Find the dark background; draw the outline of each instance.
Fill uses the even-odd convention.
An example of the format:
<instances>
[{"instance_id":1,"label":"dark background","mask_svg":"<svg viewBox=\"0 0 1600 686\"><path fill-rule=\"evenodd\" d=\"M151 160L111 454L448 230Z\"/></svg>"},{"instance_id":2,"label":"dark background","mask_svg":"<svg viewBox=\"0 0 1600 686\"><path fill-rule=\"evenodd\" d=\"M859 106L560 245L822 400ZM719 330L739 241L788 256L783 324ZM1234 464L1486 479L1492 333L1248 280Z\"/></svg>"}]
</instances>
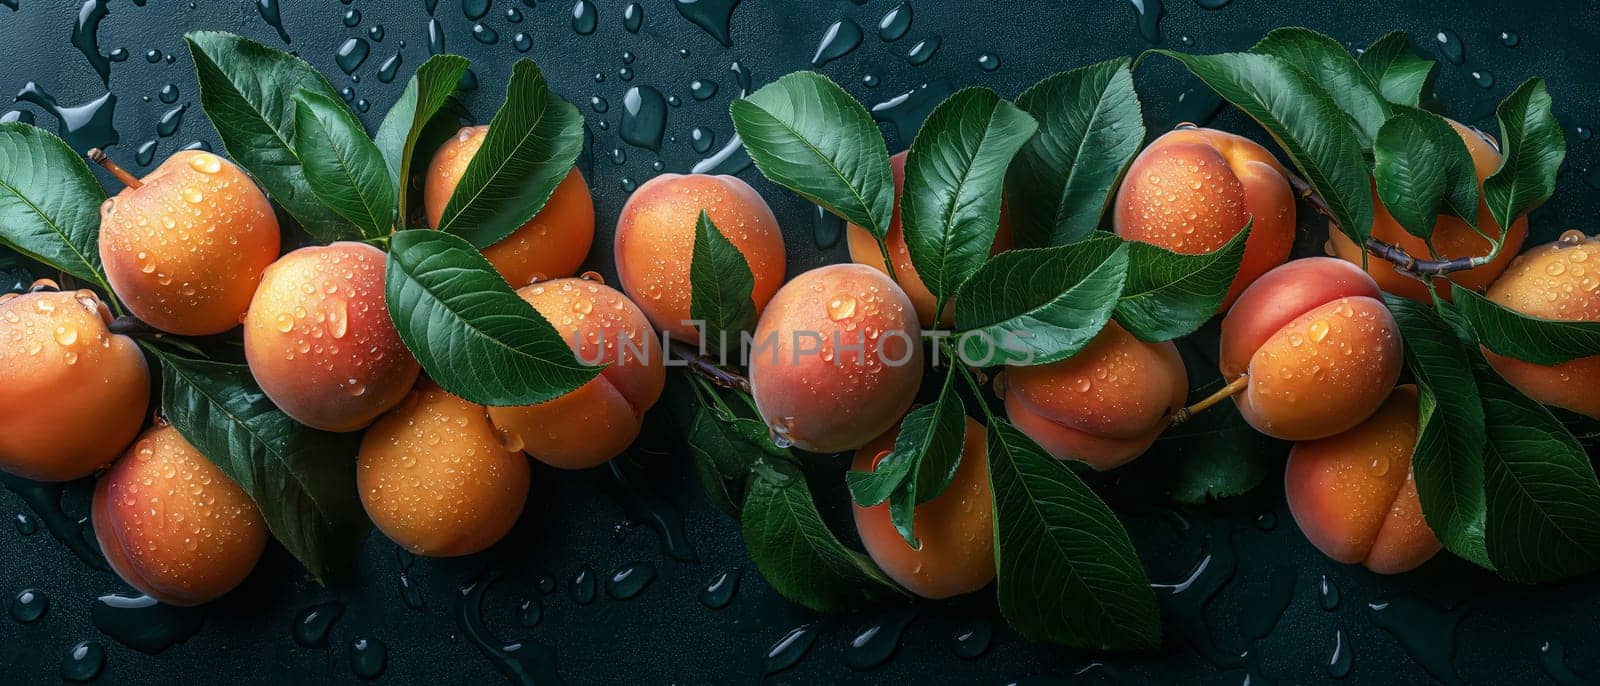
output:
<instances>
[{"instance_id":1,"label":"dark background","mask_svg":"<svg viewBox=\"0 0 1600 686\"><path fill-rule=\"evenodd\" d=\"M1306 683L1326 680L1337 640L1353 659L1350 683L1410 683L1435 678L1477 683L1538 683L1600 673L1600 590L1592 577L1535 589L1506 584L1443 554L1417 572L1389 579L1325 560L1301 537L1283 504L1275 475L1252 496L1198 509L1117 500L1156 583L1178 582L1204 562L1198 581L1181 592L1161 588L1168 641L1158 652L1107 656L1029 644L1004 628L988 595L918 605L891 660L869 671L853 671L851 641L876 624L896 625L904 613L871 611L831 619L812 616L777 597L748 563L736 524L707 505L676 454L644 451L627 462L641 472L621 481L605 469L567 474L537 467L530 502L517 529L490 553L459 560L410 559L379 534L369 537L353 579L322 589L276 546L241 589L206 609L199 633L155 655L135 651L96 630L89 617L98 595L130 591L114 575L89 567L41 524L57 523L70 540L87 514L87 483L68 485L57 508L49 491L31 507L14 490L0 490L0 513L17 524L0 526L0 601L31 587L49 597L49 612L31 624L0 616L0 682L55 682L63 660L78 641L97 641L108 654L99 682L354 682L350 645L363 637L387 645L385 680L494 682L504 678L463 628L459 588L490 570L505 573L485 593L483 617L498 643L526 642L525 653L547 650L561 676L571 682L705 683L761 680L769 649L792 629L815 621L815 644L795 666L765 677L783 683L1073 681ZM926 93L982 84L1009 98L1047 74L1156 45L1206 53L1244 48L1277 25L1307 25L1358 48L1391 30L1405 30L1420 53L1439 61L1437 95L1447 115L1494 132L1493 105L1527 76L1546 78L1570 145L1559 193L1534 216L1532 245L1569 228L1597 231L1600 152L1585 127L1600 126L1600 5L1587 2L1360 2L1237 0L1210 11L1195 0L1144 0L1148 12L1163 11L1157 35L1126 0L1032 2L911 0L915 18L906 37L886 43L875 26L899 0L747 0L734 11L729 48L679 15L672 0L643 1L644 26L636 35L623 29L623 2L597 1L598 28L589 36L574 31L569 0L497 0L478 23L465 17L460 0L440 0L433 12L448 50L472 57L479 87L467 101L480 122L491 116L514 58L536 59L556 90L581 108L596 135L582 165L595 194L599 221L593 265L610 274L610 231L631 182L642 182L662 169L683 172L705 156L691 148L690 130L701 126L723 143L732 133L725 106L740 90L729 63L738 60L758 85L807 64L830 23L852 18L867 34L859 49L820 68L871 106L928 83ZM362 117L372 129L428 51L429 3L415 0L283 1L287 46L250 1L110 0L97 36L99 53L126 50L126 60L110 63L110 91L116 95L112 157L141 175L136 149L156 140L155 164L185 144L217 141L199 106L183 31L224 29L297 52L371 107ZM31 80L68 107L101 97L107 88L71 39L83 5L65 0L10 0L0 11L0 92L15 93ZM1167 59L1152 56L1136 74L1152 132L1211 113L1209 96ZM811 208L748 168L739 173L772 202L788 238L791 274L845 258L842 243L820 248ZM628 146L616 136L626 89L642 83L682 101L668 113L668 141L659 152ZM601 577L640 560L654 564L661 574L637 597L578 603L570 592L584 568ZM305 648L293 641L291 626L306 608L333 601L345 608L326 648ZM712 576L742 569L740 588L728 608L711 611L697 599ZM336 66L335 51L349 37L367 38L372 53L350 77ZM976 660L958 655L956 635L988 626L995 638ZM1459 38L1465 57L1459 66L1444 59L1433 38L1443 30ZM930 61L915 67L905 56L916 42L936 37L942 45ZM1232 111L1223 111L1214 125L1259 136L1259 131ZM693 548L692 561L668 554L663 529ZM189 104L172 136L158 135L163 114ZM716 96L698 102L688 86L695 79L717 82ZM518 608L530 600L544 609L538 625L523 626ZM885 123L891 150L901 150L914 132ZM392 83L379 79L379 66L398 53L404 61ZM46 129L58 124L47 110L23 104ZM475 39L475 22L499 34L495 45ZM80 132L84 146L112 142L93 129ZM1337 588L1338 602L1325 610L1323 586ZM169 83L179 94L169 105L158 94ZM995 72L979 67L984 54L999 58ZM587 104L593 95L610 102L604 114ZM548 596L538 589L541 577L557 582ZM404 602L408 584L422 602Z\"/></svg>"}]
</instances>

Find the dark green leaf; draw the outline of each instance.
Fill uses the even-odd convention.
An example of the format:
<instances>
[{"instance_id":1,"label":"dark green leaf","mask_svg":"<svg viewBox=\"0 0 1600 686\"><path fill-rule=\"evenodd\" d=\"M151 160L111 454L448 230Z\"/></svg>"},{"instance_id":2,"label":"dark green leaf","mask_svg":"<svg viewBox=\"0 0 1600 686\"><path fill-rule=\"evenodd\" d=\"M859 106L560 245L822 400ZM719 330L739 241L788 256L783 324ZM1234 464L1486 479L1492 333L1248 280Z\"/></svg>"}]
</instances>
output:
<instances>
[{"instance_id":1,"label":"dark green leaf","mask_svg":"<svg viewBox=\"0 0 1600 686\"><path fill-rule=\"evenodd\" d=\"M710 410L695 408L692 422L687 429L687 443L703 488L717 507L736 519L741 516L745 489L751 470L760 451L741 442Z\"/></svg>"},{"instance_id":2,"label":"dark green leaf","mask_svg":"<svg viewBox=\"0 0 1600 686\"><path fill-rule=\"evenodd\" d=\"M295 98L295 146L303 163L308 185L324 204L355 225L365 239L388 235L395 227L396 206L394 181L377 147L341 102L309 91L301 91Z\"/></svg>"},{"instance_id":3,"label":"dark green leaf","mask_svg":"<svg viewBox=\"0 0 1600 686\"><path fill-rule=\"evenodd\" d=\"M845 476L856 504L866 507L876 506L888 499L891 503L891 521L902 536L914 548L919 547L913 532L914 507L940 496L949 485L961 461L964 446L966 423L963 403L954 381L957 375L954 367L950 367L938 398L934 403L917 407L907 414L900 424L892 450L869 472L851 471Z\"/></svg>"},{"instance_id":4,"label":"dark green leaf","mask_svg":"<svg viewBox=\"0 0 1600 686\"><path fill-rule=\"evenodd\" d=\"M1463 140L1446 120L1439 116L1421 109L1397 106L1395 115L1383 124L1373 149L1376 190L1386 209L1410 233L1425 240L1430 239L1438 214L1447 213L1461 219L1471 226L1476 226L1479 206L1479 185L1473 160Z\"/></svg>"},{"instance_id":5,"label":"dark green leaf","mask_svg":"<svg viewBox=\"0 0 1600 686\"><path fill-rule=\"evenodd\" d=\"M1377 81L1364 72L1357 62L1339 42L1327 36L1302 27L1286 27L1273 30L1251 48L1251 52L1277 56L1309 77L1311 83L1319 84L1347 116L1364 146L1370 146L1377 136L1379 129L1391 113L1390 104L1381 93Z\"/></svg>"},{"instance_id":6,"label":"dark green leaf","mask_svg":"<svg viewBox=\"0 0 1600 686\"><path fill-rule=\"evenodd\" d=\"M690 268L691 294L690 318L700 323L703 342L713 354L724 356L738 348L741 332L753 330L758 314L752 295L754 285L753 274L742 252L726 238L702 208L698 219Z\"/></svg>"},{"instance_id":7,"label":"dark green leaf","mask_svg":"<svg viewBox=\"0 0 1600 686\"><path fill-rule=\"evenodd\" d=\"M1013 250L996 255L963 285L955 305L956 329L962 333L960 347L964 360L986 366L997 364L1037 365L1064 359L1080 351L1106 325L1123 291L1129 267L1128 247L1114 236L1102 236L1052 248Z\"/></svg>"},{"instance_id":8,"label":"dark green leaf","mask_svg":"<svg viewBox=\"0 0 1600 686\"><path fill-rule=\"evenodd\" d=\"M0 127L0 242L35 260L97 285L106 293L110 293L98 252L99 212L106 195L82 158L60 139L45 131L25 123L2 123Z\"/></svg>"},{"instance_id":9,"label":"dark green leaf","mask_svg":"<svg viewBox=\"0 0 1600 686\"><path fill-rule=\"evenodd\" d=\"M1126 286L1116 309L1116 318L1130 333L1147 342L1167 341L1191 334L1218 312L1238 271L1243 258L1251 226L1248 222L1236 235L1216 251L1196 255L1180 254L1147 243L1133 242L1128 243L1130 264Z\"/></svg>"},{"instance_id":10,"label":"dark green leaf","mask_svg":"<svg viewBox=\"0 0 1600 686\"><path fill-rule=\"evenodd\" d=\"M1421 59L1410 48L1404 33L1397 31L1385 35L1376 41L1363 52L1358 59L1359 65L1378 85L1385 98L1396 104L1414 107L1419 105L1422 93L1427 88L1434 65L1433 61Z\"/></svg>"},{"instance_id":11,"label":"dark green leaf","mask_svg":"<svg viewBox=\"0 0 1600 686\"><path fill-rule=\"evenodd\" d=\"M408 218L407 198L413 160L419 138L428 124L445 106L456 90L469 64L466 58L456 55L434 55L417 68L399 99L385 116L375 137L376 142L395 182L395 195L398 201L399 217Z\"/></svg>"},{"instance_id":12,"label":"dark green leaf","mask_svg":"<svg viewBox=\"0 0 1600 686\"><path fill-rule=\"evenodd\" d=\"M1500 168L1483 181L1483 196L1492 216L1500 227L1510 227L1514 219L1540 205L1553 195L1558 171L1566 155L1566 146L1560 123L1551 112L1552 102L1543 79L1535 77L1524 82L1496 108L1496 115L1500 126L1502 158Z\"/></svg>"},{"instance_id":13,"label":"dark green leaf","mask_svg":"<svg viewBox=\"0 0 1600 686\"><path fill-rule=\"evenodd\" d=\"M1553 365L1588 356L1600 355L1600 322L1551 320L1528 316L1504 307L1469 289L1452 286L1454 305L1471 325L1479 341L1487 348L1502 355L1543 365Z\"/></svg>"}]
</instances>

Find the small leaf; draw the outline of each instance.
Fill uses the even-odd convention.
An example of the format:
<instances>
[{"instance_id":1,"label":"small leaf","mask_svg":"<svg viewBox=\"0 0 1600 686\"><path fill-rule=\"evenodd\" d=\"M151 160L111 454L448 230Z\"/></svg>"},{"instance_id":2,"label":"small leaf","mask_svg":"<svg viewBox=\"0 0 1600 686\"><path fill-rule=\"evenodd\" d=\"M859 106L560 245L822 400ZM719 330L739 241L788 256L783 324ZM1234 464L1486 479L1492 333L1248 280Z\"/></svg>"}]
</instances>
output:
<instances>
[{"instance_id":1,"label":"small leaf","mask_svg":"<svg viewBox=\"0 0 1600 686\"><path fill-rule=\"evenodd\" d=\"M1027 640L1052 642L1075 648L1103 650L1150 647L1160 643L1160 618L1155 596L1125 528L1103 501L1066 465L1050 456L1022 432L1004 421L993 421L988 428L988 452L991 484L995 500L997 602L1009 625Z\"/></svg>"},{"instance_id":2,"label":"small leaf","mask_svg":"<svg viewBox=\"0 0 1600 686\"><path fill-rule=\"evenodd\" d=\"M1081 350L1106 325L1122 294L1129 267L1128 247L1114 236L1100 236L1057 247L1006 251L993 257L963 285L955 305L956 329L962 333L959 350L966 361L984 366L999 364L1036 365L1065 359Z\"/></svg>"},{"instance_id":3,"label":"small leaf","mask_svg":"<svg viewBox=\"0 0 1600 686\"><path fill-rule=\"evenodd\" d=\"M1528 316L1504 307L1469 289L1453 285L1452 290L1454 305L1471 325L1478 339L1484 346L1501 355L1542 365L1553 365L1588 356L1600 355L1600 322L1552 320Z\"/></svg>"},{"instance_id":4,"label":"small leaf","mask_svg":"<svg viewBox=\"0 0 1600 686\"><path fill-rule=\"evenodd\" d=\"M416 146L425 128L445 107L457 89L462 76L470 64L466 58L456 55L434 55L417 68L399 99L386 115L379 127L375 140L395 182L395 194L401 221L409 219L408 199L413 159L418 151Z\"/></svg>"},{"instance_id":5,"label":"small leaf","mask_svg":"<svg viewBox=\"0 0 1600 686\"><path fill-rule=\"evenodd\" d=\"M1459 218L1471 226L1477 226L1479 187L1474 163L1465 143L1452 126L1440 116L1417 108L1397 107L1396 114L1383 124L1373 149L1376 190L1386 209L1410 233L1425 240L1430 239L1438 215L1444 212Z\"/></svg>"},{"instance_id":6,"label":"small leaf","mask_svg":"<svg viewBox=\"0 0 1600 686\"><path fill-rule=\"evenodd\" d=\"M1242 263L1252 224L1248 223L1225 244L1213 252L1192 255L1176 253L1144 242L1128 243L1130 264L1126 286L1116 309L1117 320L1134 336L1148 342L1168 341L1193 333L1218 312Z\"/></svg>"},{"instance_id":7,"label":"small leaf","mask_svg":"<svg viewBox=\"0 0 1600 686\"><path fill-rule=\"evenodd\" d=\"M320 200L358 228L364 239L388 235L395 227L396 206L394 181L377 147L367 136L361 125L338 100L333 100L309 91L301 91L295 98L295 145L304 166L308 184Z\"/></svg>"},{"instance_id":8,"label":"small leaf","mask_svg":"<svg viewBox=\"0 0 1600 686\"><path fill-rule=\"evenodd\" d=\"M1515 219L1548 200L1555 191L1557 174L1566 154L1566 146L1560 123L1552 113L1552 101L1543 80L1535 77L1524 82L1497 107L1496 114L1500 126L1502 159L1500 167L1483 181L1484 200L1497 224L1502 227L1509 227Z\"/></svg>"},{"instance_id":9,"label":"small leaf","mask_svg":"<svg viewBox=\"0 0 1600 686\"><path fill-rule=\"evenodd\" d=\"M0 242L33 259L99 286L103 293L112 292L104 276L98 248L100 220L99 211L107 196L82 158L59 138L31 124L0 122Z\"/></svg>"},{"instance_id":10,"label":"small leaf","mask_svg":"<svg viewBox=\"0 0 1600 686\"><path fill-rule=\"evenodd\" d=\"M1038 127L1029 115L986 88L965 88L938 104L926 119L907 155L901 213L908 253L922 282L937 297L949 296L986 261L999 226L1002 182L1011 159Z\"/></svg>"},{"instance_id":11,"label":"small leaf","mask_svg":"<svg viewBox=\"0 0 1600 686\"><path fill-rule=\"evenodd\" d=\"M733 124L752 160L768 179L791 190L853 224L864 228L881 241L886 237L895 206L895 192L888 153L881 133L864 107L829 78L813 72L793 72L730 104Z\"/></svg>"},{"instance_id":12,"label":"small leaf","mask_svg":"<svg viewBox=\"0 0 1600 686\"><path fill-rule=\"evenodd\" d=\"M1119 58L1052 75L1024 91L1017 99L1018 106L1038 120L1038 134L1024 145L1010 168L1005 188L1015 243L1020 247L1044 247L1060 245L1087 237L1097 227L1111 202L1117 185L1139 150L1146 132L1128 58Z\"/></svg>"},{"instance_id":13,"label":"small leaf","mask_svg":"<svg viewBox=\"0 0 1600 686\"><path fill-rule=\"evenodd\" d=\"M966 418L962 401L954 380L959 372L950 366L938 399L933 403L915 408L901 421L892 450L870 472L851 471L845 475L854 500L860 506L871 507L890 500L891 521L902 536L914 548L919 547L913 532L914 507L938 497L947 489L961 461L965 441Z\"/></svg>"},{"instance_id":14,"label":"small leaf","mask_svg":"<svg viewBox=\"0 0 1600 686\"><path fill-rule=\"evenodd\" d=\"M1427 89L1435 62L1419 58L1410 48L1404 33L1397 31L1384 35L1361 53L1357 61L1362 68L1378 85L1384 97L1395 104L1413 107L1419 106L1422 93Z\"/></svg>"},{"instance_id":15,"label":"small leaf","mask_svg":"<svg viewBox=\"0 0 1600 686\"><path fill-rule=\"evenodd\" d=\"M1273 30L1249 50L1254 53L1277 56L1310 78L1311 83L1319 84L1349 118L1364 147L1370 146L1377 136L1379 129L1391 114L1390 104L1383 96L1376 81L1365 72L1339 42L1327 36L1302 27L1286 27Z\"/></svg>"},{"instance_id":16,"label":"small leaf","mask_svg":"<svg viewBox=\"0 0 1600 686\"><path fill-rule=\"evenodd\" d=\"M442 213L438 229L464 237L475 247L485 248L505 238L541 211L559 184L570 174L584 143L583 121L575 107L550 92L544 77L532 61L524 59L514 63L505 101L491 122L483 142L468 165Z\"/></svg>"},{"instance_id":17,"label":"small leaf","mask_svg":"<svg viewBox=\"0 0 1600 686\"><path fill-rule=\"evenodd\" d=\"M756 324L758 312L752 297L754 285L753 274L743 253L726 238L702 209L698 218L690 268L691 291L690 318L702 325L702 340L713 354L723 356L737 348L740 333L752 330Z\"/></svg>"},{"instance_id":18,"label":"small leaf","mask_svg":"<svg viewBox=\"0 0 1600 686\"><path fill-rule=\"evenodd\" d=\"M693 418L686 431L687 442L703 487L707 494L718 507L731 517L740 518L743 505L745 488L756 458L760 456L760 451L739 441L736 434L723 424L712 411L695 407Z\"/></svg>"},{"instance_id":19,"label":"small leaf","mask_svg":"<svg viewBox=\"0 0 1600 686\"><path fill-rule=\"evenodd\" d=\"M601 368L582 365L560 333L502 279L486 259L462 238L439 231L411 230L393 234L386 273L387 309L403 341L432 380L451 393L475 403L493 406L519 406L544 402L564 395L593 379Z\"/></svg>"}]
</instances>

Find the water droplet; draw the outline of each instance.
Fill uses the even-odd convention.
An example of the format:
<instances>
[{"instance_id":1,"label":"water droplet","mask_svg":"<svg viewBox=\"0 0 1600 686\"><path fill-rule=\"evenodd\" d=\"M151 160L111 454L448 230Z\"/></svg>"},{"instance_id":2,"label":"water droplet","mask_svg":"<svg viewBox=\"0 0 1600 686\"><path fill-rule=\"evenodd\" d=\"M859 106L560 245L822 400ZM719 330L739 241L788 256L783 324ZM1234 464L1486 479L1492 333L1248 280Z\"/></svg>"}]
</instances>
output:
<instances>
[{"instance_id":1,"label":"water droplet","mask_svg":"<svg viewBox=\"0 0 1600 686\"><path fill-rule=\"evenodd\" d=\"M942 38L936 35L916 42L906 54L907 61L914 66L920 66L931 60L942 45Z\"/></svg>"},{"instance_id":2,"label":"water droplet","mask_svg":"<svg viewBox=\"0 0 1600 686\"><path fill-rule=\"evenodd\" d=\"M349 657L352 671L359 679L368 680L376 679L385 671L387 664L387 647L383 642L375 638L365 637L359 637L351 641L349 648Z\"/></svg>"},{"instance_id":3,"label":"water droplet","mask_svg":"<svg viewBox=\"0 0 1600 686\"><path fill-rule=\"evenodd\" d=\"M645 589L657 576L657 567L651 562L635 562L618 569L611 574L606 583L606 592L612 597L619 600L625 600L635 597Z\"/></svg>"},{"instance_id":4,"label":"water droplet","mask_svg":"<svg viewBox=\"0 0 1600 686\"><path fill-rule=\"evenodd\" d=\"M769 648L765 657L763 668L764 674L772 674L792 667L803 659L817 639L820 621L796 627L787 632Z\"/></svg>"},{"instance_id":5,"label":"water droplet","mask_svg":"<svg viewBox=\"0 0 1600 686\"><path fill-rule=\"evenodd\" d=\"M1307 334L1309 339L1313 342L1321 343L1329 334L1330 326L1328 322L1324 320L1318 320L1309 325Z\"/></svg>"},{"instance_id":6,"label":"water droplet","mask_svg":"<svg viewBox=\"0 0 1600 686\"><path fill-rule=\"evenodd\" d=\"M741 0L674 0L675 7L681 16L702 29L725 47L732 47L730 28L732 13Z\"/></svg>"},{"instance_id":7,"label":"water droplet","mask_svg":"<svg viewBox=\"0 0 1600 686\"><path fill-rule=\"evenodd\" d=\"M203 607L178 607L165 604L145 595L131 596L109 594L98 597L91 609L91 621L100 632L135 650L154 655L195 635L204 623L205 611Z\"/></svg>"},{"instance_id":8,"label":"water droplet","mask_svg":"<svg viewBox=\"0 0 1600 686\"><path fill-rule=\"evenodd\" d=\"M886 663L897 649L904 631L916 614L916 608L895 608L886 611L876 620L859 632L851 641L846 650L846 663L852 670L863 671L872 669Z\"/></svg>"},{"instance_id":9,"label":"water droplet","mask_svg":"<svg viewBox=\"0 0 1600 686\"><path fill-rule=\"evenodd\" d=\"M1464 44L1456 33L1448 29L1444 29L1434 34L1435 46L1440 55L1453 64L1460 65L1464 62L1465 52Z\"/></svg>"},{"instance_id":10,"label":"water droplet","mask_svg":"<svg viewBox=\"0 0 1600 686\"><path fill-rule=\"evenodd\" d=\"M628 5L623 12L623 23L625 30L631 33L638 33L642 25L644 14L644 9L639 3L635 2Z\"/></svg>"},{"instance_id":11,"label":"water droplet","mask_svg":"<svg viewBox=\"0 0 1600 686\"><path fill-rule=\"evenodd\" d=\"M1334 646L1333 651L1326 666L1328 675L1335 679L1344 679L1350 674L1353 666L1353 656L1342 629L1336 629L1334 637Z\"/></svg>"},{"instance_id":12,"label":"water droplet","mask_svg":"<svg viewBox=\"0 0 1600 686\"><path fill-rule=\"evenodd\" d=\"M653 87L647 85L633 86L625 93L623 102L624 112L618 133L623 140L631 145L659 151L666 125L666 106L662 94Z\"/></svg>"},{"instance_id":13,"label":"water droplet","mask_svg":"<svg viewBox=\"0 0 1600 686\"><path fill-rule=\"evenodd\" d=\"M292 633L295 643L306 648L322 648L327 646L329 636L334 625L344 614L344 605L337 603L325 603L309 607L298 614L292 625Z\"/></svg>"},{"instance_id":14,"label":"water droplet","mask_svg":"<svg viewBox=\"0 0 1600 686\"><path fill-rule=\"evenodd\" d=\"M967 621L959 630L955 637L955 653L961 658L971 660L979 658L987 651L992 639L993 627L992 623L984 619L976 619Z\"/></svg>"},{"instance_id":15,"label":"water droplet","mask_svg":"<svg viewBox=\"0 0 1600 686\"><path fill-rule=\"evenodd\" d=\"M983 71L990 72L996 71L1000 66L1000 61L998 57L992 54L982 54L978 59L978 64Z\"/></svg>"},{"instance_id":16,"label":"water droplet","mask_svg":"<svg viewBox=\"0 0 1600 686\"><path fill-rule=\"evenodd\" d=\"M1471 76L1476 84L1480 87L1485 89L1494 87L1495 81L1494 75L1489 70L1477 70L1471 72Z\"/></svg>"},{"instance_id":17,"label":"water droplet","mask_svg":"<svg viewBox=\"0 0 1600 686\"><path fill-rule=\"evenodd\" d=\"M717 93L718 87L716 81L696 79L690 83L690 91L693 98L698 101L703 101L711 98Z\"/></svg>"},{"instance_id":18,"label":"water droplet","mask_svg":"<svg viewBox=\"0 0 1600 686\"><path fill-rule=\"evenodd\" d=\"M1319 603L1324 610L1331 611L1337 609L1341 601L1341 593L1336 583L1325 575L1321 577L1318 588Z\"/></svg>"},{"instance_id":19,"label":"water droplet","mask_svg":"<svg viewBox=\"0 0 1600 686\"><path fill-rule=\"evenodd\" d=\"M816 47L811 63L812 67L819 67L842 57L855 50L862 42L863 32L859 25L848 19L839 19L829 26Z\"/></svg>"},{"instance_id":20,"label":"water droplet","mask_svg":"<svg viewBox=\"0 0 1600 686\"><path fill-rule=\"evenodd\" d=\"M834 321L841 321L854 316L857 310L858 302L854 296L849 294L838 294L827 302L826 307L829 318Z\"/></svg>"},{"instance_id":21,"label":"water droplet","mask_svg":"<svg viewBox=\"0 0 1600 686\"><path fill-rule=\"evenodd\" d=\"M363 63L370 53L370 46L365 39L357 37L350 37L345 40L336 51L335 62L347 75L352 74Z\"/></svg>"},{"instance_id":22,"label":"water droplet","mask_svg":"<svg viewBox=\"0 0 1600 686\"><path fill-rule=\"evenodd\" d=\"M691 146L695 152L702 154L707 152L714 146L716 137L715 133L709 130L700 127L696 127L690 131Z\"/></svg>"},{"instance_id":23,"label":"water droplet","mask_svg":"<svg viewBox=\"0 0 1600 686\"><path fill-rule=\"evenodd\" d=\"M472 31L474 38L484 45L492 45L497 43L499 38L498 33L492 28L486 24L478 23L473 26Z\"/></svg>"},{"instance_id":24,"label":"water droplet","mask_svg":"<svg viewBox=\"0 0 1600 686\"><path fill-rule=\"evenodd\" d=\"M16 621L22 623L31 623L40 619L49 609L49 599L43 592L35 589L23 589L12 601L10 607L11 617Z\"/></svg>"},{"instance_id":25,"label":"water droplet","mask_svg":"<svg viewBox=\"0 0 1600 686\"><path fill-rule=\"evenodd\" d=\"M1412 658L1435 678L1446 683L1455 683L1459 681L1453 666L1455 635L1460 622L1466 613L1465 608L1443 610L1412 596L1401 595L1368 604L1367 617L1372 623L1392 635Z\"/></svg>"},{"instance_id":26,"label":"water droplet","mask_svg":"<svg viewBox=\"0 0 1600 686\"><path fill-rule=\"evenodd\" d=\"M1508 31L1503 31L1499 34L1499 38L1502 44L1507 47L1517 47L1520 43L1520 36L1516 33Z\"/></svg>"},{"instance_id":27,"label":"water droplet","mask_svg":"<svg viewBox=\"0 0 1600 686\"><path fill-rule=\"evenodd\" d=\"M571 582L570 594L573 601L580 605L589 605L595 600L597 593L597 582L594 571L587 566L583 566L575 575Z\"/></svg>"},{"instance_id":28,"label":"water droplet","mask_svg":"<svg viewBox=\"0 0 1600 686\"><path fill-rule=\"evenodd\" d=\"M402 53L397 52L379 65L378 74L378 78L382 83L391 83L397 75L398 70L403 63L403 58Z\"/></svg>"},{"instance_id":29,"label":"water droplet","mask_svg":"<svg viewBox=\"0 0 1600 686\"><path fill-rule=\"evenodd\" d=\"M104 667L106 658L103 645L96 641L82 641L71 647L63 657L60 668L60 675L63 680L73 682L89 682L98 677Z\"/></svg>"},{"instance_id":30,"label":"water droplet","mask_svg":"<svg viewBox=\"0 0 1600 686\"><path fill-rule=\"evenodd\" d=\"M1135 12L1139 32L1144 39L1153 44L1159 43L1161 39L1160 22L1165 13L1162 0L1129 0Z\"/></svg>"},{"instance_id":31,"label":"water droplet","mask_svg":"<svg viewBox=\"0 0 1600 686\"><path fill-rule=\"evenodd\" d=\"M912 6L907 2L902 2L884 14L878 23L879 38L887 42L892 42L904 37L912 25L913 15Z\"/></svg>"},{"instance_id":32,"label":"water droplet","mask_svg":"<svg viewBox=\"0 0 1600 686\"><path fill-rule=\"evenodd\" d=\"M571 12L571 25L574 31L580 35L590 35L596 30L598 21L596 8L591 0L578 0L573 6Z\"/></svg>"}]
</instances>

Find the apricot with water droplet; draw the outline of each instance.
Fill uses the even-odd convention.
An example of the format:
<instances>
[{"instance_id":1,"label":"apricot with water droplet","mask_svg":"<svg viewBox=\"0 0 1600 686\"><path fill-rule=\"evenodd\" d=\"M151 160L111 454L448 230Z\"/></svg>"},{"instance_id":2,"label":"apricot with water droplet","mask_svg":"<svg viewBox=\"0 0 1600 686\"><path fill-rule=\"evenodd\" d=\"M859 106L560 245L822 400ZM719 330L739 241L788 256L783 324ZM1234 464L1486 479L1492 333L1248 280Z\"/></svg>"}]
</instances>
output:
<instances>
[{"instance_id":1,"label":"apricot with water droplet","mask_svg":"<svg viewBox=\"0 0 1600 686\"><path fill-rule=\"evenodd\" d=\"M64 481L84 477L113 461L136 435L146 419L150 387L149 367L142 353L129 337L109 333L110 312L91 291L65 292L42 291L0 298L0 469L31 480Z\"/></svg>"},{"instance_id":2,"label":"apricot with water droplet","mask_svg":"<svg viewBox=\"0 0 1600 686\"><path fill-rule=\"evenodd\" d=\"M1600 322L1600 238L1588 237L1577 231L1568 231L1557 241L1532 249L1512 262L1506 271L1488 290L1487 297L1500 305L1528 316L1554 320ZM1496 354L1484 349L1489 362L1507 380L1536 401L1600 419L1600 356L1589 356L1554 365L1541 365Z\"/></svg>"}]
</instances>

